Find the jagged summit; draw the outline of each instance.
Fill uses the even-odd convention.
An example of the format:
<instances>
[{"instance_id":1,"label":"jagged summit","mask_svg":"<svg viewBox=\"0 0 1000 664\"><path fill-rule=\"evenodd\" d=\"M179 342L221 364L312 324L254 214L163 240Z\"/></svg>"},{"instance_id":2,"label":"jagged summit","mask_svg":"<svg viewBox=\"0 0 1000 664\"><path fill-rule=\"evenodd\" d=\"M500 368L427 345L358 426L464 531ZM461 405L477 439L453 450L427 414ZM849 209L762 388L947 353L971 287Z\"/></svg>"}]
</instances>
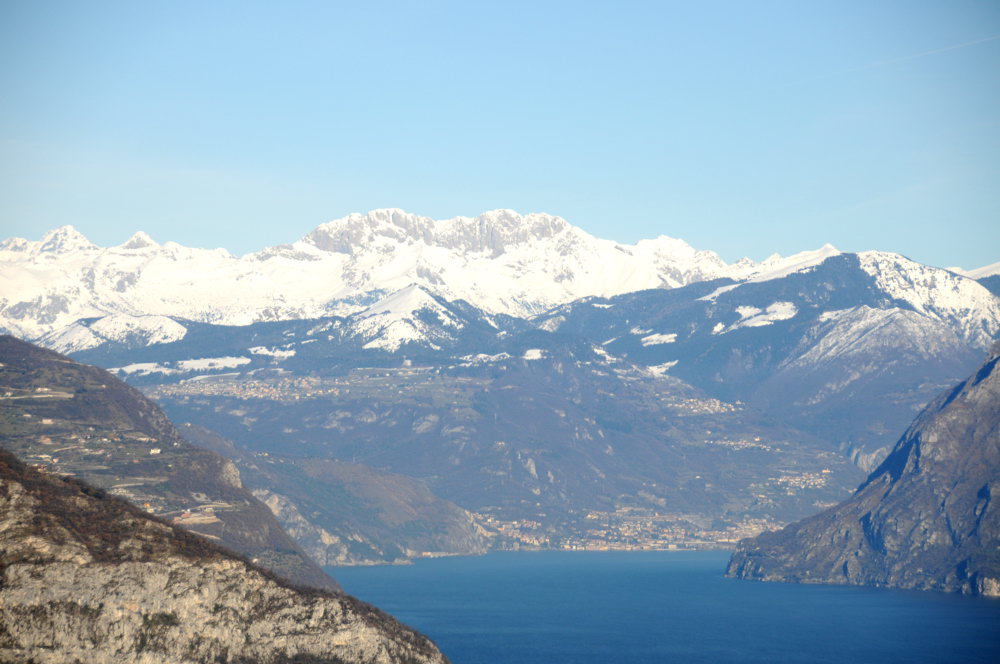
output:
<instances>
[{"instance_id":1,"label":"jagged summit","mask_svg":"<svg viewBox=\"0 0 1000 664\"><path fill-rule=\"evenodd\" d=\"M420 242L428 246L473 253L486 252L496 255L513 246L533 241L544 240L569 231L584 233L559 217L540 213L522 215L512 210L502 209L484 213L474 218L466 217L438 220L406 212L397 208L371 210L366 214L357 213L322 224L301 240L325 251L353 254L369 243L382 239L406 243Z\"/></svg>"}]
</instances>

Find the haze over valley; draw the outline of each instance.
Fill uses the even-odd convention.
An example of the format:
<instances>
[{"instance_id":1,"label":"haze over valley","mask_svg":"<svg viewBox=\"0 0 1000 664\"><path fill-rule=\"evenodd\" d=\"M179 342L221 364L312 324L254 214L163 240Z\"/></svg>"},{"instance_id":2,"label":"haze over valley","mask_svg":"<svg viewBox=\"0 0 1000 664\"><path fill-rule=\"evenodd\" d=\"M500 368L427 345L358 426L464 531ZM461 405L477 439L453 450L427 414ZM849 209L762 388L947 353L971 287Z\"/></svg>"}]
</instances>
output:
<instances>
[{"instance_id":1,"label":"haze over valley","mask_svg":"<svg viewBox=\"0 0 1000 664\"><path fill-rule=\"evenodd\" d=\"M154 397L188 440L230 458L248 486L311 557L325 564L362 564L509 548L616 549L729 548L742 538L806 517L843 499L881 462L911 419L933 396L973 370L1000 328L1000 301L989 288L996 266L966 273L928 266L885 252L842 253L830 246L789 256L728 264L715 254L667 237L626 246L591 236L558 217L499 211L441 222L392 209L325 223L299 241L243 256L158 243L140 232L118 247L100 248L67 226L34 242L13 238L0 244L0 277L12 288L0 303L5 330L108 370Z\"/></svg>"}]
</instances>

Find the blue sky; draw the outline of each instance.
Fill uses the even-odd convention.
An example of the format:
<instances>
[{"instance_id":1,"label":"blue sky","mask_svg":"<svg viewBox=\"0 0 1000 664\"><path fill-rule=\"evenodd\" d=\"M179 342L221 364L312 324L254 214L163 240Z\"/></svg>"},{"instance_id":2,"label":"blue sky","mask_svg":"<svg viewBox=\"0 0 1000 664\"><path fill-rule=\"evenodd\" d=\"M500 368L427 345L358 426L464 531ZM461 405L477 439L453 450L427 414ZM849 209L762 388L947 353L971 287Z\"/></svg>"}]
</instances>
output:
<instances>
[{"instance_id":1,"label":"blue sky","mask_svg":"<svg viewBox=\"0 0 1000 664\"><path fill-rule=\"evenodd\" d=\"M829 241L844 250L886 249L935 265L978 266L1000 260L1000 10L999 2L587 2L70 2L3 0L0 6L0 235L36 238L53 226L71 223L100 245L118 244L140 228L159 240L245 252L295 239L325 220L380 207L397 207L441 219L501 208L557 214L596 235L628 243L663 233L718 252L728 260L810 249Z\"/></svg>"}]
</instances>

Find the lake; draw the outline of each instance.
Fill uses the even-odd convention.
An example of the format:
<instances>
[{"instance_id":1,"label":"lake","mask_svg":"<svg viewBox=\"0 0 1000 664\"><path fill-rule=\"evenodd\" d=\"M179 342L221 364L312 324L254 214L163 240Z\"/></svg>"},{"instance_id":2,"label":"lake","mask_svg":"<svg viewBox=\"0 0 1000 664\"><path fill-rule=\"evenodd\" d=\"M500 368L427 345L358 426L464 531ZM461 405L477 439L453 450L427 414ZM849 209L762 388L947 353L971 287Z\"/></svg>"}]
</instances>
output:
<instances>
[{"instance_id":1,"label":"lake","mask_svg":"<svg viewBox=\"0 0 1000 664\"><path fill-rule=\"evenodd\" d=\"M841 663L1000 662L1000 601L940 593L738 581L722 577L729 552L553 552L494 553L486 556L423 560L411 566L328 568L348 592L383 609L432 638L454 664L634 664L654 662Z\"/></svg>"}]
</instances>

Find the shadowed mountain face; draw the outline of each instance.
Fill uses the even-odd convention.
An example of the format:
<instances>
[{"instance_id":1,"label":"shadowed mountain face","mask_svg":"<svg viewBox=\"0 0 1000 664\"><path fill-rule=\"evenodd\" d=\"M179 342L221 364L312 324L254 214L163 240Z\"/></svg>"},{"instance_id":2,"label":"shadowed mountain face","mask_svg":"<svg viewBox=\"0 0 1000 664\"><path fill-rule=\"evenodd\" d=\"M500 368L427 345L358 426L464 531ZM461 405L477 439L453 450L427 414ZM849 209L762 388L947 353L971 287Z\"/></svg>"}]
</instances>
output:
<instances>
[{"instance_id":1,"label":"shadowed mountain face","mask_svg":"<svg viewBox=\"0 0 1000 664\"><path fill-rule=\"evenodd\" d=\"M1000 486L1000 343L994 346L985 364L972 376L931 403L898 442L892 452L850 499L831 509L780 530L741 542L732 558L727 573L738 578L819 583L841 583L923 589L938 589L1000 597L1000 511L996 500Z\"/></svg>"},{"instance_id":2,"label":"shadowed mountain face","mask_svg":"<svg viewBox=\"0 0 1000 664\"><path fill-rule=\"evenodd\" d=\"M378 610L344 594L297 588L200 537L151 517L131 505L75 479L65 479L31 469L6 452L0 452L0 661L65 663L92 662L233 662L248 663L313 662L320 664L374 663L445 663L445 659L428 640Z\"/></svg>"},{"instance_id":3,"label":"shadowed mountain face","mask_svg":"<svg viewBox=\"0 0 1000 664\"><path fill-rule=\"evenodd\" d=\"M138 392L99 368L78 364L61 355L6 336L0 338L0 445L24 461L57 473L72 474L177 524L212 539L297 582L318 587L336 588L336 584L314 564L282 529L268 508L243 487L237 467L217 454L189 445L158 407Z\"/></svg>"},{"instance_id":4,"label":"shadowed mountain face","mask_svg":"<svg viewBox=\"0 0 1000 664\"><path fill-rule=\"evenodd\" d=\"M285 529L315 561L324 566L404 562L415 557L484 554L489 542L470 513L434 495L421 482L401 475L381 472L365 466L328 459L283 457L268 453L255 453L239 449L231 441L212 431L189 423L180 426L181 432L194 444L211 450L233 461L239 469L245 485L270 508Z\"/></svg>"}]
</instances>

